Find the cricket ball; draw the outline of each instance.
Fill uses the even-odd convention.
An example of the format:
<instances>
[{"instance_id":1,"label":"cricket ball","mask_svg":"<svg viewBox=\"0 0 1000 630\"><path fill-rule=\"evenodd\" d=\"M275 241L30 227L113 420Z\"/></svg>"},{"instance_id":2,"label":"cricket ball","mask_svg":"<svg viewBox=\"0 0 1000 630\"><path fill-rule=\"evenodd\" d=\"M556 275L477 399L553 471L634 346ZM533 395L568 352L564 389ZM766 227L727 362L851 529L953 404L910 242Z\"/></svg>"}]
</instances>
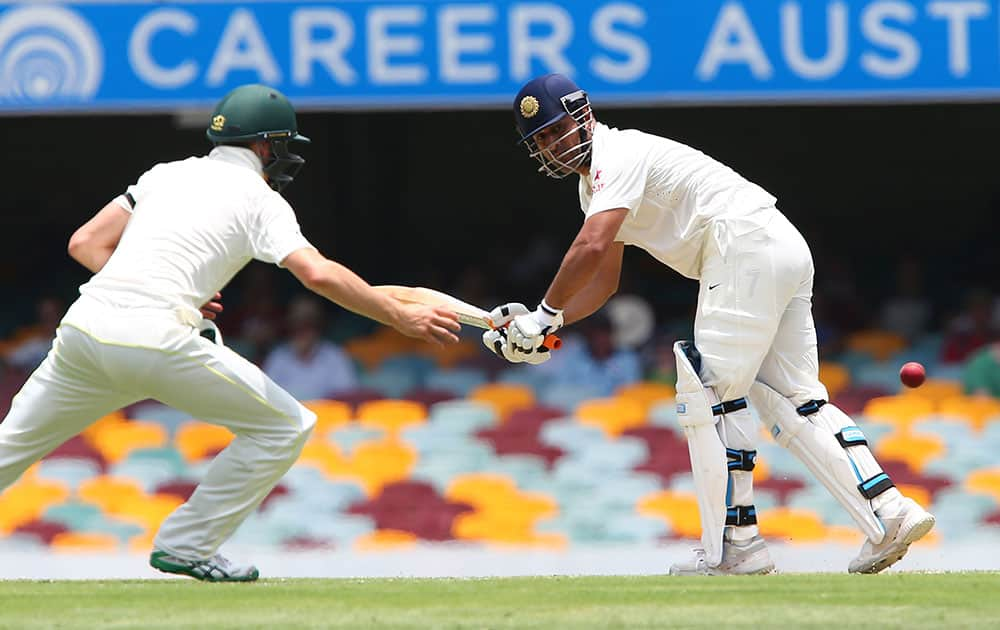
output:
<instances>
[{"instance_id":1,"label":"cricket ball","mask_svg":"<svg viewBox=\"0 0 1000 630\"><path fill-rule=\"evenodd\" d=\"M906 387L915 388L921 385L926 380L926 372L924 366L917 362L908 362L903 365L900 370L900 380Z\"/></svg>"}]
</instances>

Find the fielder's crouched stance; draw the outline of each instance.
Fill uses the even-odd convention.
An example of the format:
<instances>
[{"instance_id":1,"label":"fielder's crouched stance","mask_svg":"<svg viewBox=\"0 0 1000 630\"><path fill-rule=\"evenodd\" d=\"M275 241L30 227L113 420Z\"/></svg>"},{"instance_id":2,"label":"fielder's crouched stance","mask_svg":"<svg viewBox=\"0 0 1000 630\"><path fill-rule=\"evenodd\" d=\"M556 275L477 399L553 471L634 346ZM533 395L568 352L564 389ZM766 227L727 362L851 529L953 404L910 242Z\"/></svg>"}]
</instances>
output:
<instances>
[{"instance_id":1,"label":"fielder's crouched stance","mask_svg":"<svg viewBox=\"0 0 1000 630\"><path fill-rule=\"evenodd\" d=\"M800 233L776 207L776 198L731 169L689 146L635 130L617 130L595 120L587 94L565 76L554 74L533 79L522 88L513 102L516 126L541 171L554 178L580 175L579 198L585 221L536 311L509 303L493 310L494 321L509 328L483 334L484 345L511 362L543 363L551 356L540 347L544 335L594 313L617 289L624 244L637 245L677 272L700 281L694 340L676 343L678 419L687 439L702 528L702 545L690 562L672 565L671 574L749 574L770 572L775 568L758 528L753 496L756 421L749 408L751 403L779 443L793 452L849 513L869 540L849 565L850 572L875 573L891 565L934 526L934 517L899 492L874 458L860 429L841 411L827 402L828 394L818 378L816 335L811 310L814 266L809 248Z\"/></svg>"},{"instance_id":2,"label":"fielder's crouched stance","mask_svg":"<svg viewBox=\"0 0 1000 630\"><path fill-rule=\"evenodd\" d=\"M356 312L399 329L402 333L437 343L456 342L457 318L448 311L400 303L378 292L346 268L322 256L302 235L293 210L278 192L291 181L305 160L287 151L289 141L309 141L298 133L294 109L284 96L264 85L248 85L235 89L218 104L206 133L215 146L210 155L156 165L72 235L70 254L95 274L63 319L49 355L14 398L10 412L0 426L0 491L8 487L33 463L102 416L136 401L153 398L199 419L228 427L236 438L215 458L193 495L161 524L149 562L156 569L209 581L253 581L259 576L256 567L235 565L216 552L267 495L299 455L315 423L315 416L246 359L200 335L221 307L212 297L252 258L286 267L309 289Z\"/></svg>"}]
</instances>

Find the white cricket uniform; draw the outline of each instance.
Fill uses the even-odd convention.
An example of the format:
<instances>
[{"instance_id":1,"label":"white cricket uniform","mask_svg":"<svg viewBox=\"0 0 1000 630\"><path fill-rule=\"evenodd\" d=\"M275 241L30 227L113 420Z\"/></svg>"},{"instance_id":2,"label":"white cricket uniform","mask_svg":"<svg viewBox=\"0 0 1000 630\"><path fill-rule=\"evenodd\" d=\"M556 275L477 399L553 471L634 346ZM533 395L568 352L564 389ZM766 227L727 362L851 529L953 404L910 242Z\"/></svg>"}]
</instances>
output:
<instances>
[{"instance_id":1,"label":"white cricket uniform","mask_svg":"<svg viewBox=\"0 0 1000 630\"><path fill-rule=\"evenodd\" d=\"M704 153L678 142L634 130L620 130L598 123L594 129L590 175L581 177L579 188L581 207L587 218L604 211L627 207L628 214L615 240L641 247L657 259L687 277L701 280L695 326L695 345L702 354L704 383L715 388L721 401L744 397L757 377L798 404L828 397L818 378L815 330L811 314L813 265L809 249L801 235L775 207L775 197Z\"/></svg>"},{"instance_id":2,"label":"white cricket uniform","mask_svg":"<svg viewBox=\"0 0 1000 630\"><path fill-rule=\"evenodd\" d=\"M261 178L261 162L251 150L234 147L215 147L208 156L155 165L115 201L132 213L118 246L102 270L80 289L81 296L66 312L49 355L13 400L10 412L0 427L0 490L10 485L27 467L102 416L138 400L153 398L201 420L223 425L237 436L214 460L192 497L163 522L154 546L178 557L193 560L210 558L277 483L298 456L314 424L316 417L245 358L199 335L206 324L198 308L212 298L251 258L277 264L294 251L311 247L301 232L291 206Z\"/></svg>"}]
</instances>

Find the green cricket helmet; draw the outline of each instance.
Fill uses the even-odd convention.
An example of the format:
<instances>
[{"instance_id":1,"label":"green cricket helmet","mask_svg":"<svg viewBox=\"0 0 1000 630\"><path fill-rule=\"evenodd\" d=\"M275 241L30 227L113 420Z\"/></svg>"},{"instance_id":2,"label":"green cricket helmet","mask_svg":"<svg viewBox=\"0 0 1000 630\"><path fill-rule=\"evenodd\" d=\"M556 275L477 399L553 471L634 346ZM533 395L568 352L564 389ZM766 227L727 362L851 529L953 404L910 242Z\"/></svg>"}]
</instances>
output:
<instances>
[{"instance_id":1,"label":"green cricket helmet","mask_svg":"<svg viewBox=\"0 0 1000 630\"><path fill-rule=\"evenodd\" d=\"M289 142L311 142L308 138L299 134L294 108L285 96L275 89L259 84L249 84L235 88L220 100L212 113L206 135L214 145L227 144L242 144L260 140L270 142L272 157L269 163L264 165L263 170L272 188L279 192L292 181L306 161L300 156L289 152Z\"/></svg>"}]
</instances>

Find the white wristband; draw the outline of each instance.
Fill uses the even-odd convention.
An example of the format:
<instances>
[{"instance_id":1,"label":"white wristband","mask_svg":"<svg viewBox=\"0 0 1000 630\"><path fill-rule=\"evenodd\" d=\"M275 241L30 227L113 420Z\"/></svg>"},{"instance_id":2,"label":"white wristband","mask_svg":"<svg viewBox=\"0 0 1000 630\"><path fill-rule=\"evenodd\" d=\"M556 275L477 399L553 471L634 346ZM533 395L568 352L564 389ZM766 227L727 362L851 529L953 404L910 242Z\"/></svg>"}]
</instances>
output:
<instances>
[{"instance_id":1,"label":"white wristband","mask_svg":"<svg viewBox=\"0 0 1000 630\"><path fill-rule=\"evenodd\" d=\"M556 309L550 306L543 298L536 310L536 316L539 322L546 326L552 326L562 313L562 309Z\"/></svg>"}]
</instances>

